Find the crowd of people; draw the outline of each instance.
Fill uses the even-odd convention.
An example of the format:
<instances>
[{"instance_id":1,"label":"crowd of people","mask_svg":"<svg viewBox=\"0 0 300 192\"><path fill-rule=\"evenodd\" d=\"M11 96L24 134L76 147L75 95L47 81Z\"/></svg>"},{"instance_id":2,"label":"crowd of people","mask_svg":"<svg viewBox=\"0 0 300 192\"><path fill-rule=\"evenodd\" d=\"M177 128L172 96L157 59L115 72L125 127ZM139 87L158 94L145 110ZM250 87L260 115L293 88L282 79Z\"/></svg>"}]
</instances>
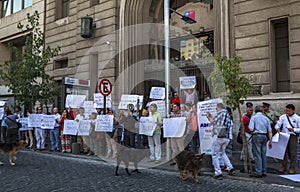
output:
<instances>
[{"instance_id":1,"label":"crowd of people","mask_svg":"<svg viewBox=\"0 0 300 192\"><path fill-rule=\"evenodd\" d=\"M60 115L58 107L54 107L52 113L55 117L55 122L54 129L47 130L40 127L35 127L31 130L12 132L11 125L5 120L13 118L17 123L17 118L28 117L32 112L28 110L23 114L20 107L16 106L13 114L6 105L5 107L1 125L0 143L14 143L20 140L26 140L29 149L33 149L37 151L47 150L65 153L72 153L72 143L79 143L80 147L80 152L89 155L99 155L109 158L116 158L118 149L117 145L123 145L132 148L149 148L150 152L149 161L153 163L160 163L165 156L167 151L165 143L167 139L163 135L163 116L158 112L156 103L151 103L146 105L145 109L132 106L116 111L112 109L103 109L97 108L96 111L86 116L84 107L77 109L68 108L63 110ZM253 104L249 102L246 105L246 111L242 118L245 130L246 139L248 144L243 146L240 158L243 161L246 157L246 146L248 151L248 157L251 163L255 163L255 173L249 176L260 178L266 176L266 147L272 148L272 136L276 133L282 132L290 134L288 145L285 154L279 173L287 172L294 175L297 160L298 134L300 131L300 118L295 112L295 106L291 104L286 105L285 114L282 115L277 112L270 110L270 104L266 103L262 105L257 105L253 110ZM218 103L216 107L216 115L207 114L207 119L213 126L212 134L213 138L211 150L213 167L214 167L214 178L218 179L222 179L222 171L227 170L229 174L234 175L235 171L230 159L231 159L233 147L233 120L231 108L226 106L222 103ZM188 150L196 153L200 153L200 146L197 116L197 107L194 101L193 90L185 92L188 102L184 104L176 91L171 101L171 108L170 118L185 117L186 121L186 129L184 135L181 137L168 138L170 142L170 149L173 158L169 160L170 165L175 165L176 161L174 157L183 150ZM72 120L79 122L82 120L90 120L90 132L89 136L82 136L78 135L74 136L64 134L64 122L67 120ZM113 116L113 132L101 132L95 131L97 116L105 114ZM139 134L139 121L141 117L152 117L156 119L156 126L152 136L148 136ZM36 114L44 114L42 106L36 108ZM206 93L205 100L211 99ZM287 166L290 160L289 170ZM51 140L48 145L47 140Z\"/></svg>"}]
</instances>

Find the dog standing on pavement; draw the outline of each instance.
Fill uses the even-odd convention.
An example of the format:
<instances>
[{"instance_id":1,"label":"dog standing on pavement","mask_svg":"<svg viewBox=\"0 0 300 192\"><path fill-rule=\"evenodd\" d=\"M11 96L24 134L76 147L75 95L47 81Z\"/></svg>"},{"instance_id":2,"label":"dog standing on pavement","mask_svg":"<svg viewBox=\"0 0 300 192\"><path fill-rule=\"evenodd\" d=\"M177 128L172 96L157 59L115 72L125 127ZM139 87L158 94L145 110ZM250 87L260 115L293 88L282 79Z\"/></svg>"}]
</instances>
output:
<instances>
[{"instance_id":1,"label":"dog standing on pavement","mask_svg":"<svg viewBox=\"0 0 300 192\"><path fill-rule=\"evenodd\" d=\"M202 163L204 154L199 154L188 151L182 151L177 155L176 160L178 168L178 170L180 173L180 178L184 181L188 179L189 177L189 172L191 172L192 173L194 177L195 183L199 183L198 175L198 171L202 168Z\"/></svg>"},{"instance_id":2,"label":"dog standing on pavement","mask_svg":"<svg viewBox=\"0 0 300 192\"><path fill-rule=\"evenodd\" d=\"M24 140L21 141L13 144L3 143L0 144L0 150L1 152L9 157L9 161L10 165L14 166L15 164L16 157L15 154L19 151L25 148L27 145L26 141L22 141Z\"/></svg>"},{"instance_id":3,"label":"dog standing on pavement","mask_svg":"<svg viewBox=\"0 0 300 192\"><path fill-rule=\"evenodd\" d=\"M129 162L133 162L135 170L134 170L131 172L141 173L138 169L138 163L142 160L149 154L149 150L148 149L138 150L140 149L129 148L122 146L122 147L118 149L117 158L117 164L115 172L116 177L117 176L119 176L118 172L119 166L122 160L125 164L125 169L127 174L130 175L132 174L128 171Z\"/></svg>"}]
</instances>

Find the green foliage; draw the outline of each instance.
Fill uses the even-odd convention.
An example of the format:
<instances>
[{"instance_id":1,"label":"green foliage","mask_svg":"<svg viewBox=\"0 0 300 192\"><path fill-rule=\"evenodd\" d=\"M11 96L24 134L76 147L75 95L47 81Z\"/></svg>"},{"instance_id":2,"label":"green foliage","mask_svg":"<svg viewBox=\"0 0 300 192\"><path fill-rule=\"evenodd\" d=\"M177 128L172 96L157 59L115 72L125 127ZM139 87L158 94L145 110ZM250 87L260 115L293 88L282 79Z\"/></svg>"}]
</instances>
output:
<instances>
[{"instance_id":1,"label":"green foliage","mask_svg":"<svg viewBox=\"0 0 300 192\"><path fill-rule=\"evenodd\" d=\"M215 97L222 97L225 102L235 110L235 109L239 107L239 104L244 104L242 98L247 98L251 94L253 90L253 86L250 82L245 76L241 75L241 70L240 66L241 58L237 56L229 59L225 56L221 56L217 55L215 58L215 67L209 78L210 83L212 84L213 92Z\"/></svg>"},{"instance_id":2,"label":"green foliage","mask_svg":"<svg viewBox=\"0 0 300 192\"><path fill-rule=\"evenodd\" d=\"M2 65L0 67L0 78L5 81L10 91L14 94L18 104L23 104L27 108L33 104L33 106L37 100L44 104L53 102L54 98L57 94L59 90L55 83L54 79L48 74L45 71L48 61L59 53L60 49L59 47L53 49L49 47L44 47L44 34L39 26L39 14L36 10L33 15L27 14L28 23L25 26L18 22L17 28L22 31L29 31L30 33L25 36L25 45L22 52L19 52L17 48L13 44L9 44L12 55L14 55L16 59L7 61Z\"/></svg>"}]
</instances>

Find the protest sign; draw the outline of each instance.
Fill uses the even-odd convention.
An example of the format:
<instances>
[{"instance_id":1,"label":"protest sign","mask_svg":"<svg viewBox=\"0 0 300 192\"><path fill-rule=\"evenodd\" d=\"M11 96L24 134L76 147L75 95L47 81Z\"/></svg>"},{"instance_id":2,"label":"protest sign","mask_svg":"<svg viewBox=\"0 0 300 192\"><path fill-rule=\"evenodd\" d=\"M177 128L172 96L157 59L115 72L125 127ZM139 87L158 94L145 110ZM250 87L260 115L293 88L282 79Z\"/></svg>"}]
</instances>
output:
<instances>
[{"instance_id":1,"label":"protest sign","mask_svg":"<svg viewBox=\"0 0 300 192\"><path fill-rule=\"evenodd\" d=\"M81 136L89 136L91 126L90 122L91 124L91 120L80 120L78 126L78 135Z\"/></svg>"},{"instance_id":2,"label":"protest sign","mask_svg":"<svg viewBox=\"0 0 300 192\"><path fill-rule=\"evenodd\" d=\"M199 102L197 104L197 119L198 125L199 137L201 149L201 153L211 154L211 148L213 140L212 134L213 126L206 117L207 113L211 113L213 117L217 112L216 109L216 105L223 102L222 99L218 98L217 99L213 99L205 101Z\"/></svg>"},{"instance_id":3,"label":"protest sign","mask_svg":"<svg viewBox=\"0 0 300 192\"><path fill-rule=\"evenodd\" d=\"M154 99L162 100L165 99L165 88L163 87L152 87L151 89L149 98Z\"/></svg>"},{"instance_id":4,"label":"protest sign","mask_svg":"<svg viewBox=\"0 0 300 192\"><path fill-rule=\"evenodd\" d=\"M65 105L66 108L78 108L83 106L83 102L85 101L86 97L85 95L67 95Z\"/></svg>"},{"instance_id":5,"label":"protest sign","mask_svg":"<svg viewBox=\"0 0 300 192\"><path fill-rule=\"evenodd\" d=\"M0 107L0 119L2 119L4 112L4 108L2 107Z\"/></svg>"},{"instance_id":6,"label":"protest sign","mask_svg":"<svg viewBox=\"0 0 300 192\"><path fill-rule=\"evenodd\" d=\"M33 130L33 128L32 127L28 127L28 118L20 118L19 121L22 125L22 127L18 130L22 131Z\"/></svg>"},{"instance_id":7,"label":"protest sign","mask_svg":"<svg viewBox=\"0 0 300 192\"><path fill-rule=\"evenodd\" d=\"M184 77L180 77L180 89L194 89L196 85L197 81L196 83L196 77L194 76L186 76Z\"/></svg>"},{"instance_id":8,"label":"protest sign","mask_svg":"<svg viewBox=\"0 0 300 192\"><path fill-rule=\"evenodd\" d=\"M272 142L272 148L270 149L269 150L268 146L269 140L267 144L267 149L266 156L275 158L283 160L287 145L289 140L290 134L280 132L279 137L279 138L278 142Z\"/></svg>"},{"instance_id":9,"label":"protest sign","mask_svg":"<svg viewBox=\"0 0 300 192\"><path fill-rule=\"evenodd\" d=\"M94 107L94 102L92 101L84 101L83 105L84 111L84 113L85 117L89 117L93 112L97 113L96 109Z\"/></svg>"},{"instance_id":10,"label":"protest sign","mask_svg":"<svg viewBox=\"0 0 300 192\"><path fill-rule=\"evenodd\" d=\"M96 121L95 130L95 132L112 132L113 130L113 115L99 115Z\"/></svg>"},{"instance_id":11,"label":"protest sign","mask_svg":"<svg viewBox=\"0 0 300 192\"><path fill-rule=\"evenodd\" d=\"M156 124L156 120L157 122L156 118L152 117L142 117L140 118L139 127L139 134L150 136L153 136L153 133L157 125Z\"/></svg>"},{"instance_id":12,"label":"protest sign","mask_svg":"<svg viewBox=\"0 0 300 192\"><path fill-rule=\"evenodd\" d=\"M163 121L163 130L164 138L168 138L168 137L172 138L177 137L182 137L185 131L186 123L186 117L176 117L174 118L164 118Z\"/></svg>"},{"instance_id":13,"label":"protest sign","mask_svg":"<svg viewBox=\"0 0 300 192\"><path fill-rule=\"evenodd\" d=\"M65 120L64 123L64 127L63 134L66 135L75 135L77 134L78 124L75 120Z\"/></svg>"},{"instance_id":14,"label":"protest sign","mask_svg":"<svg viewBox=\"0 0 300 192\"><path fill-rule=\"evenodd\" d=\"M41 126L42 129L54 129L55 121L55 116L53 115L42 115Z\"/></svg>"},{"instance_id":15,"label":"protest sign","mask_svg":"<svg viewBox=\"0 0 300 192\"><path fill-rule=\"evenodd\" d=\"M43 114L30 114L28 118L28 127L41 127L42 120Z\"/></svg>"},{"instance_id":16,"label":"protest sign","mask_svg":"<svg viewBox=\"0 0 300 192\"><path fill-rule=\"evenodd\" d=\"M118 109L127 109L127 107L129 104L133 104L134 105L134 109L137 109L137 101L139 98L139 109L142 109L143 101L143 96L141 95L122 95L121 98L121 100L119 104Z\"/></svg>"},{"instance_id":17,"label":"protest sign","mask_svg":"<svg viewBox=\"0 0 300 192\"><path fill-rule=\"evenodd\" d=\"M104 96L102 94L98 93L94 93L94 108L104 108ZM111 108L111 95L107 96L106 97L106 108Z\"/></svg>"},{"instance_id":18,"label":"protest sign","mask_svg":"<svg viewBox=\"0 0 300 192\"><path fill-rule=\"evenodd\" d=\"M166 117L166 111L165 110L166 104L164 100L159 100L161 101L156 100L158 101L154 101L150 102L150 105L153 103L157 105L157 112L158 112L163 116L161 117Z\"/></svg>"}]
</instances>

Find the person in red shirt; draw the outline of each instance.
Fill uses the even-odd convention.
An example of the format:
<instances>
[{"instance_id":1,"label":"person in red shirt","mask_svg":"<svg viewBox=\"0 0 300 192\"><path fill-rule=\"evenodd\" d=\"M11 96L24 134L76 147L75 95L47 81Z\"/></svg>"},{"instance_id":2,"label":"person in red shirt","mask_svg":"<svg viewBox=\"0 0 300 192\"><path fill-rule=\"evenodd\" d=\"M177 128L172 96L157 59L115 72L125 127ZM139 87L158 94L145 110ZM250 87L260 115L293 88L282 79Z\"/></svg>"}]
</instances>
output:
<instances>
[{"instance_id":1,"label":"person in red shirt","mask_svg":"<svg viewBox=\"0 0 300 192\"><path fill-rule=\"evenodd\" d=\"M68 110L64 109L66 110L63 110L63 112L61 116L61 118L58 122L60 125L61 123L61 144L62 152L65 153L70 153L71 151L71 139L70 135L67 135L63 134L64 128L64 121L67 120L71 120L70 116L69 115Z\"/></svg>"},{"instance_id":2,"label":"person in red shirt","mask_svg":"<svg viewBox=\"0 0 300 192\"><path fill-rule=\"evenodd\" d=\"M248 106L246 112L246 114L242 117L245 130L246 139L248 144L247 147L248 145L249 158L252 163L254 163L253 153L252 152L252 146L251 139L250 139L252 134L248 126L251 118L253 114L253 108L252 106ZM243 148L241 152L240 160L244 160L245 156L245 145L243 145Z\"/></svg>"},{"instance_id":3,"label":"person in red shirt","mask_svg":"<svg viewBox=\"0 0 300 192\"><path fill-rule=\"evenodd\" d=\"M173 97L171 100L171 104L177 103L182 104L182 101L180 97L179 99L179 94L176 92L174 92Z\"/></svg>"}]
</instances>

